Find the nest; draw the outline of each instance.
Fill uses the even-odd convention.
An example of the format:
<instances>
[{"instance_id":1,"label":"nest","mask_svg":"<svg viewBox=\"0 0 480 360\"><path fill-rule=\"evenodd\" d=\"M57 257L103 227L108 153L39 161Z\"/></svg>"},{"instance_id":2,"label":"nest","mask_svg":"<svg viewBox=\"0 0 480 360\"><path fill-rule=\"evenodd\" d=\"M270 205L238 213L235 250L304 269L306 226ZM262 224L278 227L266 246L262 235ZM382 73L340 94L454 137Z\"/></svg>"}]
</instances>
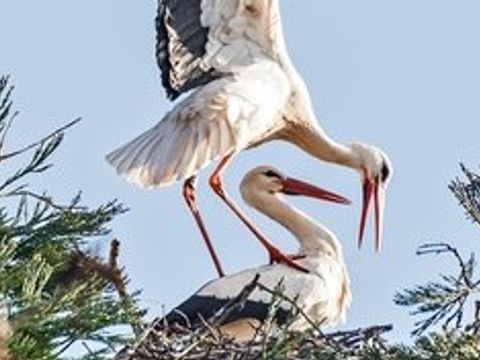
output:
<instances>
[{"instance_id":1,"label":"nest","mask_svg":"<svg viewBox=\"0 0 480 360\"><path fill-rule=\"evenodd\" d=\"M137 338L136 343L123 349L114 359L119 360L189 359L232 359L230 360L275 358L282 359L310 359L329 354L337 356L341 354L342 359L351 358L358 351L364 349L376 349L380 351L386 349L386 341L382 338L383 334L392 330L392 325L375 326L346 331L342 331L326 334L310 319L306 319L311 326L310 330L302 332L295 332L290 329L291 325L299 316L306 317L302 310L295 306L295 301L285 298L276 290L271 290L275 295L272 301L270 315L257 329L256 334L253 339L247 342L238 342L221 333L219 329L226 319L244 303L252 291L259 285L257 277L251 284L247 285L243 291L220 311L209 319L202 319L201 323L186 327L175 324L168 324L164 318L154 320ZM274 322L279 303L278 299L291 301L294 308L292 319L280 327Z\"/></svg>"}]
</instances>

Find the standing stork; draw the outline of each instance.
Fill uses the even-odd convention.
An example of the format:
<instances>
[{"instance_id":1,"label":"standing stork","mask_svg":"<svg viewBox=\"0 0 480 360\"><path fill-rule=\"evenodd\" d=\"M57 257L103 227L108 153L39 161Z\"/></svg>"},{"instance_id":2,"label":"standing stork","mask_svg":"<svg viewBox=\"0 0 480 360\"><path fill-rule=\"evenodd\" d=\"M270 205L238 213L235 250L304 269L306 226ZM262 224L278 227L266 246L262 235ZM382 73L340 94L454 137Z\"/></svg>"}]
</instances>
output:
<instances>
[{"instance_id":1,"label":"standing stork","mask_svg":"<svg viewBox=\"0 0 480 360\"><path fill-rule=\"evenodd\" d=\"M262 166L250 171L244 178L241 184L241 193L247 203L288 229L300 244L297 263L310 271L305 273L283 264L267 265L247 270L211 281L166 316L160 323L177 324L184 326L193 326L201 324L227 305L233 299L259 274L258 282L261 286L254 289L246 299L244 305L230 313L218 330L223 333L241 341L251 340L263 322L268 318L273 295L261 288L275 289L280 283L283 291L284 300L280 302L275 321L280 325L286 322L293 321L291 329L295 331L302 331L310 325L307 319L298 312L293 320L292 302L284 299L293 300L298 308L311 320L322 326L333 326L344 320L351 301L350 283L341 245L334 234L325 227L286 202L282 195L305 195L327 200L347 203L346 199L309 184L287 177L277 170L271 167Z\"/></svg>"},{"instance_id":2,"label":"standing stork","mask_svg":"<svg viewBox=\"0 0 480 360\"><path fill-rule=\"evenodd\" d=\"M157 17L157 60L162 73L163 84L169 98L173 100L190 90L194 90L180 101L152 128L108 155L107 159L121 175L143 187L152 188L165 186L179 180L184 180L183 194L201 232L220 276L224 274L205 227L196 202L195 181L197 172L216 159L220 161L208 180L214 191L237 214L237 208L226 192L222 183L222 173L232 159L240 152L271 140L280 139L294 144L318 159L343 165L359 171L363 184L363 204L358 242L361 246L367 216L372 198L374 203L376 238L375 246L378 251L381 245L384 199L384 192L391 174L391 166L388 157L376 147L358 142L345 145L330 139L319 125L313 109L307 88L292 63L286 49L281 26L278 0L160 0ZM259 237L273 261L286 263L294 267L299 267L263 237Z\"/></svg>"}]
</instances>

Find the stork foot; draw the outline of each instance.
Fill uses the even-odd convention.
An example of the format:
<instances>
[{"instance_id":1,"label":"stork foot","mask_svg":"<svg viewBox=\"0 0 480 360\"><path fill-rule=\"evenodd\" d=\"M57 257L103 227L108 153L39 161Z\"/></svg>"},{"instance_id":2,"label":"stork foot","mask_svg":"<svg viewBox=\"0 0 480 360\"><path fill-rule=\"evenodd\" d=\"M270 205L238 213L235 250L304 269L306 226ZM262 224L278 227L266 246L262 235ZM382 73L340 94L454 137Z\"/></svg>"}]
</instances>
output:
<instances>
[{"instance_id":1,"label":"stork foot","mask_svg":"<svg viewBox=\"0 0 480 360\"><path fill-rule=\"evenodd\" d=\"M305 256L303 255L298 255L288 256L284 254L279 250L275 248L271 248L270 250L269 248L270 259L270 263L281 263L291 267L302 272L306 273L310 273L310 270L307 269L301 266L294 262L294 260L305 258Z\"/></svg>"},{"instance_id":2,"label":"stork foot","mask_svg":"<svg viewBox=\"0 0 480 360\"><path fill-rule=\"evenodd\" d=\"M289 255L286 255L288 258L294 261L297 260L305 259L307 256L303 254L293 254Z\"/></svg>"},{"instance_id":3,"label":"stork foot","mask_svg":"<svg viewBox=\"0 0 480 360\"><path fill-rule=\"evenodd\" d=\"M287 258L293 261L298 260L304 259L308 256L300 254L288 254L284 256L288 257ZM274 262L271 258L270 260L270 264L273 264Z\"/></svg>"}]
</instances>

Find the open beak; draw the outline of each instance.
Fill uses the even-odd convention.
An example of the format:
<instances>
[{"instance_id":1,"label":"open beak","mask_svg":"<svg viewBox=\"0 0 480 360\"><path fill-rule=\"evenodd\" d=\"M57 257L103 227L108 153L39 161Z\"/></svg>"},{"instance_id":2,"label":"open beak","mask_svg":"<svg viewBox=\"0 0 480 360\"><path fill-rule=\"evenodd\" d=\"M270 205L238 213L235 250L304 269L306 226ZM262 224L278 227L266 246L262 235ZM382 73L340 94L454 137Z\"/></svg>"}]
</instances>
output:
<instances>
[{"instance_id":1,"label":"open beak","mask_svg":"<svg viewBox=\"0 0 480 360\"><path fill-rule=\"evenodd\" d=\"M352 202L346 198L342 196L329 191L307 183L293 178L285 178L283 181L283 188L282 193L289 195L302 195L336 203L348 205Z\"/></svg>"},{"instance_id":2,"label":"open beak","mask_svg":"<svg viewBox=\"0 0 480 360\"><path fill-rule=\"evenodd\" d=\"M385 190L378 178L371 179L365 178L363 186L363 201L360 222L360 228L358 242L359 249L362 246L367 217L373 197L374 206L375 228L375 250L379 252L382 244L383 226L383 219L385 196Z\"/></svg>"}]
</instances>

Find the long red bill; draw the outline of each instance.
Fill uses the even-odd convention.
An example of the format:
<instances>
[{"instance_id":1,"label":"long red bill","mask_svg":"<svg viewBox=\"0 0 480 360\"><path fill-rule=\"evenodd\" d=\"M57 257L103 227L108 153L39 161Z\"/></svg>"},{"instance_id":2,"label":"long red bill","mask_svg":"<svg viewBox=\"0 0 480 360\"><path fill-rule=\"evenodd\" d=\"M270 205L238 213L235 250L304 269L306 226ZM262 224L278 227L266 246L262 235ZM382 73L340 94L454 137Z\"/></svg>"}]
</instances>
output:
<instances>
[{"instance_id":1,"label":"long red bill","mask_svg":"<svg viewBox=\"0 0 480 360\"><path fill-rule=\"evenodd\" d=\"M363 186L363 201L360 222L360 226L358 242L358 247L362 246L367 219L372 198L373 198L374 202L375 239L375 249L378 253L381 249L383 230L383 222L384 200L384 192L378 180L365 179Z\"/></svg>"},{"instance_id":2,"label":"long red bill","mask_svg":"<svg viewBox=\"0 0 480 360\"><path fill-rule=\"evenodd\" d=\"M364 234L366 226L366 222L369 209L373 192L375 185L373 181L367 178L365 178L363 185L363 198L361 215L360 220L360 225L358 241L358 245L359 249L362 246Z\"/></svg>"},{"instance_id":3,"label":"long red bill","mask_svg":"<svg viewBox=\"0 0 480 360\"><path fill-rule=\"evenodd\" d=\"M293 178L287 178L283 180L283 193L290 195L302 195L323 200L346 205L351 203L350 200L340 195L307 183Z\"/></svg>"},{"instance_id":4,"label":"long red bill","mask_svg":"<svg viewBox=\"0 0 480 360\"><path fill-rule=\"evenodd\" d=\"M375 188L374 196L375 210L375 249L378 253L381 250L383 233L383 216L384 212L385 194L384 189L380 186L378 181Z\"/></svg>"}]
</instances>

